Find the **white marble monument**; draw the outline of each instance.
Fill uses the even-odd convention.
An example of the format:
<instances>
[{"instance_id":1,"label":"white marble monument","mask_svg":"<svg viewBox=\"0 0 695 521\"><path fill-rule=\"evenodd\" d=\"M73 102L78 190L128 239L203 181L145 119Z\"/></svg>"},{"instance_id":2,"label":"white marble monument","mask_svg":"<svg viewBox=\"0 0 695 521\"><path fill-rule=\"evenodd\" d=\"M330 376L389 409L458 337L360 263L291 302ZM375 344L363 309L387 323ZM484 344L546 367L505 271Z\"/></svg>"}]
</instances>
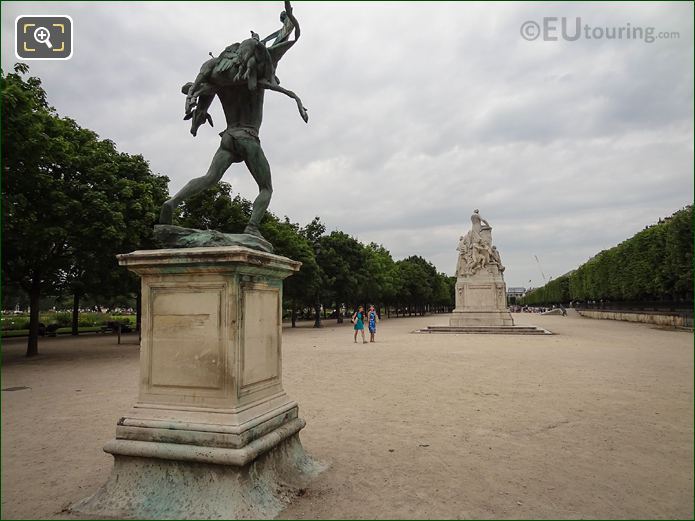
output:
<instances>
[{"instance_id":1,"label":"white marble monument","mask_svg":"<svg viewBox=\"0 0 695 521\"><path fill-rule=\"evenodd\" d=\"M238 246L137 251L119 256L120 263L141 276L142 300L142 337L140 355L139 399L117 423L115 437L103 449L114 456L114 466L109 480L93 496L73 506L74 511L118 518L233 519L274 517L318 468L305 454L297 434L306 424L298 415L298 405L285 392L282 385L282 280L300 268L300 263L287 258Z\"/></svg>"},{"instance_id":2,"label":"white marble monument","mask_svg":"<svg viewBox=\"0 0 695 521\"><path fill-rule=\"evenodd\" d=\"M450 321L450 327L487 326L513 326L513 320L507 308L506 297L506 287L503 276L504 268L498 251L492 242L492 228L486 220L481 217L477 208L471 217L472 228L466 235L461 237L457 249L459 253L456 271L455 308Z\"/></svg>"}]
</instances>

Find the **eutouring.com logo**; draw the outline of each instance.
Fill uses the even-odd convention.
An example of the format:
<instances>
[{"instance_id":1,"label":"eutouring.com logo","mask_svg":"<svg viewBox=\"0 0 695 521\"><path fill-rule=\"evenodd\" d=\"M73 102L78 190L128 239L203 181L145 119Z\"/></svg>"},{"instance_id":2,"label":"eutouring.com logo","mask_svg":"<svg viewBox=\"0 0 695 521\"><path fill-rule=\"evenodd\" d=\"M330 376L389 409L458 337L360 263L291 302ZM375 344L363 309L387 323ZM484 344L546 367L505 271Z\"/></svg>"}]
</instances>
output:
<instances>
[{"instance_id":1,"label":"eutouring.com logo","mask_svg":"<svg viewBox=\"0 0 695 521\"><path fill-rule=\"evenodd\" d=\"M545 17L538 21L529 20L521 24L520 33L523 38L529 41L540 39L544 41L555 41L562 40L566 41L591 40L632 40L652 43L658 40L678 39L681 33L674 31L665 31L657 32L654 27L634 26L630 22L620 26L592 26L588 24L583 24L580 17L571 18L565 17Z\"/></svg>"}]
</instances>

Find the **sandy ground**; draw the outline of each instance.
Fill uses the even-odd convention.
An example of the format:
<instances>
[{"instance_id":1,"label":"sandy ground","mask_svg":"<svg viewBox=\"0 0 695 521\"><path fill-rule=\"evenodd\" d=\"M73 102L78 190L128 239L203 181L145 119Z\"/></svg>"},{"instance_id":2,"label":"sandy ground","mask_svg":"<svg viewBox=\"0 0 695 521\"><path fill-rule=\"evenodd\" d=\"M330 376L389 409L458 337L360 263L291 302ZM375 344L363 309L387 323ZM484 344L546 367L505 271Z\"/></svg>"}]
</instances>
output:
<instances>
[{"instance_id":1,"label":"sandy ground","mask_svg":"<svg viewBox=\"0 0 695 521\"><path fill-rule=\"evenodd\" d=\"M301 433L303 445L313 457L331 466L279 517L295 519L350 518L693 518L693 334L629 323L554 316L516 315L517 323L534 324L555 331L555 336L416 335L409 332L421 326L447 323L446 315L381 321L377 344L353 344L349 322L337 327L332 320L321 330L304 327L284 331L284 386L297 401L308 426ZM119 347L114 336L88 336L42 340L39 358L24 359L24 340L9 340L3 346L2 389L2 518L61 518L63 507L94 492L109 474L113 459L100 449L115 433L115 421L135 402L138 365L137 337L127 335ZM8 391L4 389L22 386L30 389Z\"/></svg>"}]
</instances>

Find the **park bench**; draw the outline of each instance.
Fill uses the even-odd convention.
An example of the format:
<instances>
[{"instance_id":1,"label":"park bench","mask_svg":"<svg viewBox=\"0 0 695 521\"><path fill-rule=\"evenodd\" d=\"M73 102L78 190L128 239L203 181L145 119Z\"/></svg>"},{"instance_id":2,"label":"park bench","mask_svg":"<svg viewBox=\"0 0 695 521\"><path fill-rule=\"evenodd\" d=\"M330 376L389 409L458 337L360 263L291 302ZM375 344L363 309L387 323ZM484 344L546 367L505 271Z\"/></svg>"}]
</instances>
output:
<instances>
[{"instance_id":1,"label":"park bench","mask_svg":"<svg viewBox=\"0 0 695 521\"><path fill-rule=\"evenodd\" d=\"M127 324L123 324L117 321L108 321L105 325L101 326L101 333L108 333L106 332L115 333L128 333L132 332L131 326Z\"/></svg>"},{"instance_id":2,"label":"park bench","mask_svg":"<svg viewBox=\"0 0 695 521\"><path fill-rule=\"evenodd\" d=\"M54 337L57 336L57 330L61 327L57 324L49 324L45 329L45 335L50 337Z\"/></svg>"},{"instance_id":3,"label":"park bench","mask_svg":"<svg viewBox=\"0 0 695 521\"><path fill-rule=\"evenodd\" d=\"M118 337L118 344L121 344L121 333L128 333L132 332L132 327L128 324L123 324L119 322L115 321L108 321L102 328L101 332L103 333L108 332L117 333Z\"/></svg>"}]
</instances>

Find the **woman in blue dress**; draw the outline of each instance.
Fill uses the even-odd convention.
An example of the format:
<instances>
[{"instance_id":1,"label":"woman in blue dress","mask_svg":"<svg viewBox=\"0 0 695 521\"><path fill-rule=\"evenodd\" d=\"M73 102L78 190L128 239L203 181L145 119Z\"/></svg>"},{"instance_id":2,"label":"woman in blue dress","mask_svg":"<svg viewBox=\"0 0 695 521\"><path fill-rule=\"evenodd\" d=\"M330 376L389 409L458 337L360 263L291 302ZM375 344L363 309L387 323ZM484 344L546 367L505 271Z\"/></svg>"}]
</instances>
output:
<instances>
[{"instance_id":1,"label":"woman in blue dress","mask_svg":"<svg viewBox=\"0 0 695 521\"><path fill-rule=\"evenodd\" d=\"M368 327L370 334L370 342L375 342L376 324L379 320L378 316L373 305L370 305L368 313Z\"/></svg>"},{"instance_id":2,"label":"woman in blue dress","mask_svg":"<svg viewBox=\"0 0 695 521\"><path fill-rule=\"evenodd\" d=\"M364 327L364 308L361 306L359 306L358 310L353 314L352 321L354 325L354 342L357 343L357 337L358 331L361 332L362 339L363 343L367 343L365 338Z\"/></svg>"}]
</instances>

